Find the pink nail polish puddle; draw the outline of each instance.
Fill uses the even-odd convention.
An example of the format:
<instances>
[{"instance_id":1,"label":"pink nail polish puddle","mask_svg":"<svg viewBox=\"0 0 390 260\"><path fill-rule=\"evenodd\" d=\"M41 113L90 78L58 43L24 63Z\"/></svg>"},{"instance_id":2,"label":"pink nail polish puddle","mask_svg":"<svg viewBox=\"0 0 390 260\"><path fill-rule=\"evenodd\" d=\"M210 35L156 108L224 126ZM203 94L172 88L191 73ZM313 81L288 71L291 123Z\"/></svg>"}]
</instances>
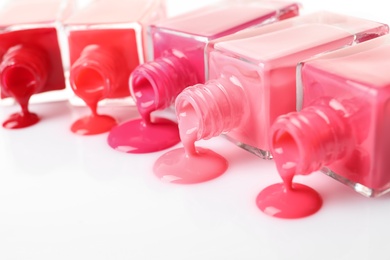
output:
<instances>
[{"instance_id":1,"label":"pink nail polish puddle","mask_svg":"<svg viewBox=\"0 0 390 260\"><path fill-rule=\"evenodd\" d=\"M36 1L8 1L0 11L0 75L1 99L12 98L21 106L21 112L10 115L2 124L4 128L11 129L25 128L36 124L40 119L37 115L29 111L29 103L30 99L33 95L42 94L46 92L61 90L65 89L65 83L61 55L58 42L57 29L54 22L61 16L64 6L61 5L61 1ZM33 7L35 12L30 12Z\"/></svg>"},{"instance_id":2,"label":"pink nail polish puddle","mask_svg":"<svg viewBox=\"0 0 390 260\"><path fill-rule=\"evenodd\" d=\"M180 148L170 151L162 156L155 162L154 167L155 175L163 181L172 183L185 184L192 184L204 182L218 177L224 173L229 165L226 159L211 150L195 146L195 142L197 139L197 129L198 127L197 120L191 106L186 106L179 116L180 127L180 136L185 148Z\"/></svg>"},{"instance_id":3,"label":"pink nail polish puddle","mask_svg":"<svg viewBox=\"0 0 390 260\"><path fill-rule=\"evenodd\" d=\"M320 12L309 15L297 17L256 28L248 29L211 42L209 56L209 66L210 80L205 83L188 87L179 94L175 103L176 112L179 118L188 111L192 111L191 119L198 125L190 131L196 131L196 140L207 139L224 134L231 140L241 147L263 158L271 158L269 139L270 127L277 116L295 110L296 76L296 67L297 63L320 53L344 47L356 43L364 36L366 40L369 34L373 38L386 33L388 29L386 25L357 18L325 12ZM182 141L187 137L187 121L178 120Z\"/></svg>"},{"instance_id":4,"label":"pink nail polish puddle","mask_svg":"<svg viewBox=\"0 0 390 260\"><path fill-rule=\"evenodd\" d=\"M280 168L286 161L294 160L298 174L306 175L319 170L352 188L357 192L368 197L377 197L390 191L390 164L388 157L390 149L390 78L387 72L390 62L390 36L383 36L357 45L323 55L303 62L299 65L298 69L301 76L298 81L300 97L298 105L299 112L293 112L277 118L271 132L275 161ZM295 157L287 160L285 154L295 154Z\"/></svg>"},{"instance_id":5,"label":"pink nail polish puddle","mask_svg":"<svg viewBox=\"0 0 390 260\"><path fill-rule=\"evenodd\" d=\"M110 131L117 123L115 119L108 115L100 115L97 110L99 102L111 99L123 99L130 96L128 81L130 74L144 59L143 41L145 24L154 21L164 14L162 1L155 0L135 1L115 1L101 0L92 2L88 5L74 12L64 23L68 38L68 44L70 56L70 84L73 91L91 109L91 114L74 122L70 129L75 133L82 135L94 135Z\"/></svg>"},{"instance_id":6,"label":"pink nail polish puddle","mask_svg":"<svg viewBox=\"0 0 390 260\"><path fill-rule=\"evenodd\" d=\"M186 87L204 81L207 76L205 49L209 41L255 25L288 18L298 14L298 6L293 3L286 3L267 1L246 1L245 3L229 2L225 4L214 5L157 23L150 27L150 41L153 45L154 60L141 65L135 69L130 78L130 88L142 118L127 122L112 129L108 138L108 143L112 148L122 152L135 153L153 152L168 148L176 144L180 141L177 127L174 122L160 119L150 119L150 113L170 107L178 94Z\"/></svg>"}]
</instances>

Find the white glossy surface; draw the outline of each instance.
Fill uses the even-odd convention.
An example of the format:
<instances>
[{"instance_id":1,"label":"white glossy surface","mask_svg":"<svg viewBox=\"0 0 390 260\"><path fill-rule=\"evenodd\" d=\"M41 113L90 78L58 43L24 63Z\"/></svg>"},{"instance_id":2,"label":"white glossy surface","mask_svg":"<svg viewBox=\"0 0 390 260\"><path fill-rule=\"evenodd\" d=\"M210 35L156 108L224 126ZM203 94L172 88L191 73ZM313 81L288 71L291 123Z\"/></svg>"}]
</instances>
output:
<instances>
[{"instance_id":1,"label":"white glossy surface","mask_svg":"<svg viewBox=\"0 0 390 260\"><path fill-rule=\"evenodd\" d=\"M24 130L11 131L0 128L0 259L9 260L112 259L168 259L172 260L193 259L233 259L384 259L388 253L388 235L390 231L390 194L377 199L367 199L355 193L349 188L320 173L297 178L299 182L307 184L314 188L323 196L324 206L316 215L300 220L281 220L266 216L256 208L255 199L259 191L268 185L280 181L273 162L261 160L221 138L198 143L217 152L229 159L230 167L223 176L213 181L197 185L184 186L161 183L152 173L152 164L163 152L140 155L124 154L111 150L105 142L106 134L89 137L74 136L68 129L72 121L88 111L83 108L72 108L64 102L41 105L32 105L31 110L40 114L43 120L36 126ZM353 14L385 22L385 1L371 1L366 4L344 0L323 2L313 1L300 1L313 9L325 9ZM137 116L135 109L125 108L109 111L123 121ZM10 112L18 111L18 107L0 107L1 122Z\"/></svg>"}]
</instances>

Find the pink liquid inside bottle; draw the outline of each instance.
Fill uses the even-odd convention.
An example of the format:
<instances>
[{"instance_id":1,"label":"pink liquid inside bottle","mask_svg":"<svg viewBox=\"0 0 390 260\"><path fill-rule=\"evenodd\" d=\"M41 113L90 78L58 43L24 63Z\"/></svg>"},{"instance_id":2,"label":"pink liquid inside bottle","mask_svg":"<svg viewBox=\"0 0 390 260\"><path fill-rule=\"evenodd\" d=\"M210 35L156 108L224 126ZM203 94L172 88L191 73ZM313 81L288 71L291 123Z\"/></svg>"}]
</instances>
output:
<instances>
[{"instance_id":1,"label":"pink liquid inside bottle","mask_svg":"<svg viewBox=\"0 0 390 260\"><path fill-rule=\"evenodd\" d=\"M210 44L209 65L210 80L204 84L200 84L189 87L179 94L176 100L176 109L179 122L180 135L184 145L193 146L192 133L196 132L195 140L208 139L223 134L235 143L247 150L263 158L271 158L269 138L271 125L278 116L295 110L296 100L296 65L301 61L320 53L341 48L369 38L373 38L386 33L388 29L386 25L357 18L325 12L318 12L310 15L292 18L287 20L257 28L249 29L217 40ZM168 152L163 161L159 159L154 167L158 176L172 175L172 171L178 171L175 164L169 163L180 159L174 157L173 152ZM191 116L194 120L184 120L187 115L187 111L192 111ZM206 168L199 164L198 168ZM182 153L188 148L181 149ZM160 167L163 163L165 168Z\"/></svg>"},{"instance_id":2,"label":"pink liquid inside bottle","mask_svg":"<svg viewBox=\"0 0 390 260\"><path fill-rule=\"evenodd\" d=\"M156 111L166 109L172 105L177 95L186 87L198 83L203 83L208 76L207 57L205 51L206 47L210 41L252 26L264 24L288 18L298 14L298 6L294 3L271 1L226 1L176 17L164 20L149 27L149 40L154 59L140 66L133 71L130 80L130 89L137 105L141 118L127 122L112 129L108 138L108 144L116 150L129 153L142 153L158 151L173 146L180 141L176 123L156 117L151 118L151 114Z\"/></svg>"},{"instance_id":3,"label":"pink liquid inside bottle","mask_svg":"<svg viewBox=\"0 0 390 260\"><path fill-rule=\"evenodd\" d=\"M91 110L91 114L76 121L71 128L74 133L82 135L92 135L107 132L117 123L113 117L106 115L99 115L98 110L98 103L103 101L123 99L130 96L128 85L128 79L132 70L145 60L144 47L145 25L162 17L165 13L163 1L157 0L138 1L134 0L119 0L115 1L101 0L95 1L73 13L64 23L67 35L70 58L70 67L68 71L70 85L75 95L83 101ZM75 105L77 98L72 98L71 103Z\"/></svg>"},{"instance_id":4,"label":"pink liquid inside bottle","mask_svg":"<svg viewBox=\"0 0 390 260\"><path fill-rule=\"evenodd\" d=\"M300 86L298 108L299 112L295 112L279 117L272 127L272 148L277 166L282 175L288 165L292 165L291 172L292 176L300 174L305 175L320 170L335 179L351 187L357 192L368 197L376 197L390 191L390 178L388 174L390 167L388 156L390 152L390 138L388 134L390 129L390 78L387 72L390 62L390 36L383 36L352 47L337 51L308 60L299 65L300 78L298 82Z\"/></svg>"},{"instance_id":5,"label":"pink liquid inside bottle","mask_svg":"<svg viewBox=\"0 0 390 260\"><path fill-rule=\"evenodd\" d=\"M24 128L35 124L41 119L34 113L30 112L28 107L31 97L37 95L43 95L49 92L61 91L65 89L65 80L63 74L61 54L59 44L58 35L59 27L57 23L66 12L66 7L61 0L37 0L27 1L18 0L14 1L8 1L0 11L0 75L1 99L7 99L11 98L17 102L21 108L21 112L10 115L3 123L3 128L13 129Z\"/></svg>"}]
</instances>

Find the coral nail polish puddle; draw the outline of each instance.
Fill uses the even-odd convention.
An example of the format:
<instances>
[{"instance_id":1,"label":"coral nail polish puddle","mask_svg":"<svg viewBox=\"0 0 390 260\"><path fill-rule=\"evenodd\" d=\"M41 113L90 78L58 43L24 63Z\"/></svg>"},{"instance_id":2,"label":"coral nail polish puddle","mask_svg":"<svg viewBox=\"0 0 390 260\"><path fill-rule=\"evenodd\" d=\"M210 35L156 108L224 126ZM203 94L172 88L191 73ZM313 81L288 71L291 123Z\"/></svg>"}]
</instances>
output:
<instances>
[{"instance_id":1,"label":"coral nail polish puddle","mask_svg":"<svg viewBox=\"0 0 390 260\"><path fill-rule=\"evenodd\" d=\"M137 0L115 1L101 0L92 2L76 11L64 22L70 58L70 66L68 70L70 86L76 96L70 99L71 104L78 104L79 98L91 109L91 114L80 119L73 123L71 130L75 133L81 135L93 135L108 132L118 123L111 115L102 115L98 113L98 105L104 102L111 103L128 104L124 101L131 95L128 86L128 79L132 71L145 60L144 43L143 39L145 33L144 28L148 23L153 22L164 16L165 12L162 1L156 0L135 1Z\"/></svg>"},{"instance_id":2,"label":"coral nail polish puddle","mask_svg":"<svg viewBox=\"0 0 390 260\"><path fill-rule=\"evenodd\" d=\"M315 190L305 185L297 183L293 183L293 178L296 174L296 168L297 152L292 139L288 136L281 136L276 143L283 143L282 147L275 146L274 149L278 155L275 159L280 176L282 177L283 183L278 183L267 187L258 194L256 201L257 206L266 214L275 217L289 219L301 218L309 216L317 212L322 207L322 198ZM282 149L288 147L289 149Z\"/></svg>"},{"instance_id":3,"label":"coral nail polish puddle","mask_svg":"<svg viewBox=\"0 0 390 260\"><path fill-rule=\"evenodd\" d=\"M138 66L132 73L130 79L130 89L142 118L127 122L112 129L108 138L108 144L115 150L130 153L140 153L157 151L171 147L180 141L176 123L160 119L150 119L153 112L159 110L163 110L171 106L176 97L185 87L204 82L207 76L207 59L205 51L207 44L212 40L231 34L248 27L288 18L298 14L298 4L267 1L250 1L244 3L232 2L221 3L187 13L183 15L164 20L150 26L150 36L149 41L152 47L151 51L155 59ZM222 19L229 16L231 19Z\"/></svg>"},{"instance_id":4,"label":"coral nail polish puddle","mask_svg":"<svg viewBox=\"0 0 390 260\"><path fill-rule=\"evenodd\" d=\"M62 62L58 38L57 20L64 14L65 10L61 0L56 0L48 1L7 1L0 11L0 74L1 100L11 98L19 104L21 108L21 112L15 113L9 116L2 124L4 128L11 129L25 128L33 125L40 121L39 116L29 110L29 103L32 96L39 95L43 95L48 92L60 91L65 89L65 81L62 66ZM33 7L34 12L30 12Z\"/></svg>"},{"instance_id":5,"label":"coral nail polish puddle","mask_svg":"<svg viewBox=\"0 0 390 260\"><path fill-rule=\"evenodd\" d=\"M155 162L154 167L155 175L163 181L166 182L182 184L193 184L208 181L218 177L224 173L229 165L226 159L211 150L195 146L195 142L197 139L197 129L198 127L194 112L191 106L187 106L178 117L181 124L180 133L181 140L182 140L185 148L180 148L170 151L162 156Z\"/></svg>"}]
</instances>

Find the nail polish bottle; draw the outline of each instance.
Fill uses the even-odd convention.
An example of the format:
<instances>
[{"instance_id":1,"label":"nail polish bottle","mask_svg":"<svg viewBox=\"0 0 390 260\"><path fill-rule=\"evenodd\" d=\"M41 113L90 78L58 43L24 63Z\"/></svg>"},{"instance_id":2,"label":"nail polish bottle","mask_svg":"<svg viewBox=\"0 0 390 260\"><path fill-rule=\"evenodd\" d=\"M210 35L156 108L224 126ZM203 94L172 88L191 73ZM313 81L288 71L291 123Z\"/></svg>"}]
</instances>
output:
<instances>
[{"instance_id":1,"label":"nail polish bottle","mask_svg":"<svg viewBox=\"0 0 390 260\"><path fill-rule=\"evenodd\" d=\"M71 128L74 133L82 135L92 135L107 132L117 123L113 117L106 115L99 115L97 111L98 103L124 101L125 105L130 94L128 87L128 79L132 70L145 60L144 48L145 26L149 23L159 19L165 15L164 1L158 0L147 0L143 1L131 0L95 0L71 15L64 22L69 52L70 68L66 73L69 77L70 87L78 98L71 98L71 103L75 105L80 98L91 110L92 114L76 121Z\"/></svg>"},{"instance_id":2,"label":"nail polish bottle","mask_svg":"<svg viewBox=\"0 0 390 260\"><path fill-rule=\"evenodd\" d=\"M272 148L278 168L282 170L288 165L293 166L292 175L300 174L305 175L320 170L335 179L351 187L357 192L368 197L376 197L390 191L390 164L388 157L390 150L390 77L387 71L390 65L390 36L383 36L352 47L337 51L302 62L298 67L299 74L298 85L298 112L293 112L278 118L273 125L271 133Z\"/></svg>"},{"instance_id":3,"label":"nail polish bottle","mask_svg":"<svg viewBox=\"0 0 390 260\"><path fill-rule=\"evenodd\" d=\"M388 27L383 24L347 16L326 12L319 12L294 18L257 28L246 30L211 43L209 55L209 70L210 80L204 84L200 84L189 87L179 94L176 100L176 111L178 119L181 139L184 145L184 149L179 149L189 158L195 155L197 150L194 142L201 139L208 139L223 134L239 146L263 158L271 158L269 139L270 126L278 116L295 110L296 104L296 67L297 63L314 55L343 47L384 34L388 31ZM174 156L169 156L171 152L159 159L155 165L155 172L161 179L167 174L172 175L171 170L178 165L170 163ZM183 179L188 176L179 176Z\"/></svg>"},{"instance_id":4,"label":"nail polish bottle","mask_svg":"<svg viewBox=\"0 0 390 260\"><path fill-rule=\"evenodd\" d=\"M114 128L107 139L110 146L119 151L131 153L141 153L157 151L170 147L180 141L176 123L159 118L151 119L151 113L168 108L173 104L176 97L185 87L198 83L203 83L207 77L208 72L205 48L210 41L236 32L249 27L256 26L296 16L299 8L296 3L292 3L272 1L251 1L225 1L172 18L160 21L150 26L148 32L152 60L139 66L132 72L129 85L132 95L135 100L142 119L131 121Z\"/></svg>"},{"instance_id":5,"label":"nail polish bottle","mask_svg":"<svg viewBox=\"0 0 390 260\"><path fill-rule=\"evenodd\" d=\"M3 3L0 12L0 81L1 99L2 103L10 103L17 102L21 108L21 112L13 114L3 122L3 127L10 129L24 128L33 125L39 121L38 115L29 111L29 105L30 99L35 98L37 102L51 101L61 99L66 99L65 90L65 83L59 41L59 36L60 26L58 22L66 12L67 5L65 1L57 0L11 0Z\"/></svg>"}]
</instances>

